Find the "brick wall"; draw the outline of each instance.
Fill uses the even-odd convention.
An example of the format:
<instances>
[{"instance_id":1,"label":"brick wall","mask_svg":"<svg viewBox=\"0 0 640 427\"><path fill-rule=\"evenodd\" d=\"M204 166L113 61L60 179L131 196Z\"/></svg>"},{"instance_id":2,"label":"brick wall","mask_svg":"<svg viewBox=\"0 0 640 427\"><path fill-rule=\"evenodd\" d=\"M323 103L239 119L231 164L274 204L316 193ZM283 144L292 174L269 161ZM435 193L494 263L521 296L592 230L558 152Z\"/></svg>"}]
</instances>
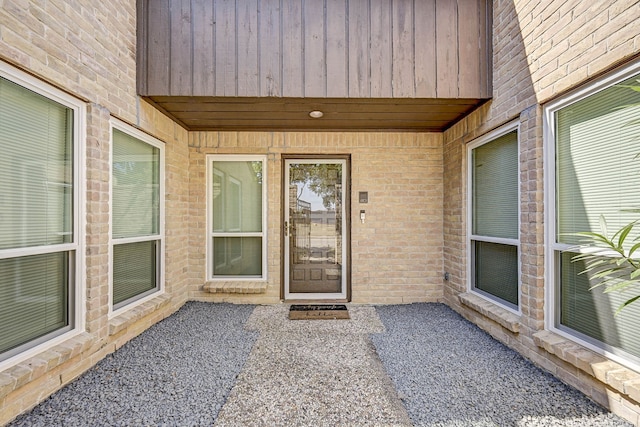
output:
<instances>
[{"instance_id":1,"label":"brick wall","mask_svg":"<svg viewBox=\"0 0 640 427\"><path fill-rule=\"evenodd\" d=\"M574 343L556 336L545 336L545 306L543 114L542 104L638 55L640 51L640 2L636 0L612 1L607 4L580 1L536 0L518 2L499 0L494 2L493 79L493 99L482 107L444 133L444 228L444 269L450 273L450 281L445 283L444 296L446 303L481 327L537 364L635 424L640 424L640 407L633 386L640 375L608 360ZM475 303L467 293L467 198L466 193L467 143L514 119L520 123L520 165L521 315L516 316L490 303ZM625 385L614 378L621 376L631 378ZM602 373L601 369L618 372Z\"/></svg>"},{"instance_id":2,"label":"brick wall","mask_svg":"<svg viewBox=\"0 0 640 427\"><path fill-rule=\"evenodd\" d=\"M493 99L442 135L399 133L188 133L136 95L135 37L135 1L0 0L0 59L66 91L87 104L86 170L86 332L0 372L0 425L39 402L142 331L179 308L186 299L262 303L279 302L282 258L280 225L282 154L320 153L351 154L352 165L352 294L354 302L391 303L444 300L452 307L541 366L638 424L638 390L617 379L628 372L578 347L544 334L544 221L541 104L640 53L640 2L636 0L610 0L607 5L577 0L494 0L494 40ZM108 319L109 119L116 116L165 142L166 178L165 294L114 318ZM460 303L467 288L466 265L466 143L511 120L520 120L521 170L522 315L514 321L496 308L484 309L472 302ZM268 283L263 294L205 293L205 155L209 153L267 154L268 181ZM369 191L368 205L357 204L357 191ZM359 208L368 211L365 224L359 223ZM451 273L443 287L442 271Z\"/></svg>"},{"instance_id":3,"label":"brick wall","mask_svg":"<svg viewBox=\"0 0 640 427\"><path fill-rule=\"evenodd\" d=\"M85 168L86 192L83 196L86 203L85 264L86 332L46 350L0 372L0 426L32 406L92 366L104 356L181 306L186 299L189 213L188 171L189 159L187 132L136 96L135 46L136 42L135 1L96 2L87 0L67 1L44 1L2 0L0 4L0 59L35 76L39 80L49 83L71 94L87 104ZM113 319L108 319L109 283L109 185L110 117L116 117L153 135L165 143L166 165L166 187L165 286L166 294Z\"/></svg>"},{"instance_id":4,"label":"brick wall","mask_svg":"<svg viewBox=\"0 0 640 427\"><path fill-rule=\"evenodd\" d=\"M281 248L282 154L351 154L351 175L352 301L358 303L406 303L420 301L434 301L442 299L442 136L438 134L386 133L291 133L193 132L190 137L191 214L192 224L190 238L190 298L199 300L262 303L272 303L280 301L282 253ZM206 242L206 172L205 155L214 154L267 154L268 210L268 286L264 294L209 293L201 290L205 282ZM360 205L356 199L359 191L369 191L369 203ZM366 209L366 220L363 225L359 219L359 209Z\"/></svg>"}]
</instances>

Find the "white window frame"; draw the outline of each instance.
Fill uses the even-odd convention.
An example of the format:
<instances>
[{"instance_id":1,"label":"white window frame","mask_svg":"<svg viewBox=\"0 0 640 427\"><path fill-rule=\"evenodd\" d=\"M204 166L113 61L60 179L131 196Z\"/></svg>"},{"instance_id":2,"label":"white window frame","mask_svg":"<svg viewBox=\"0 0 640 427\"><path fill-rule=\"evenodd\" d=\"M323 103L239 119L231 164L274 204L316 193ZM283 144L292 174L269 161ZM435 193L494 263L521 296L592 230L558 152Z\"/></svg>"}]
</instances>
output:
<instances>
[{"instance_id":1,"label":"white window frame","mask_svg":"<svg viewBox=\"0 0 640 427\"><path fill-rule=\"evenodd\" d=\"M522 315L521 271L520 224L520 216L521 212L520 201L521 192L520 171L520 122L516 120L500 127L484 135L479 137L467 145L467 242L467 291L474 294L515 314ZM518 153L518 199L517 203L518 215L518 239L492 237L477 235L473 234L473 170L472 153L474 149L491 142L505 135L515 131L517 135ZM473 245L472 241L477 241L507 245L516 247L517 255L518 283L517 282L518 302L517 309L510 305L505 304L502 300L487 293L477 290L474 286L473 274L475 258L473 254Z\"/></svg>"},{"instance_id":2,"label":"white window frame","mask_svg":"<svg viewBox=\"0 0 640 427\"><path fill-rule=\"evenodd\" d=\"M85 299L86 290L85 255L84 245L86 224L85 203L86 184L85 180L86 172L85 152L86 142L86 104L66 93L18 69L0 61L0 76L38 94L67 107L73 111L73 178L74 182L73 197L74 212L73 217L73 242L65 244L0 250L0 259L15 258L40 254L68 252L70 256L70 266L69 293L71 306L69 308L70 324L67 331L61 333L53 332L43 337L24 344L24 350L0 362L0 371L45 351L85 331L86 308Z\"/></svg>"},{"instance_id":3,"label":"white window frame","mask_svg":"<svg viewBox=\"0 0 640 427\"><path fill-rule=\"evenodd\" d=\"M165 275L164 271L165 265L165 154L163 142L132 126L122 121L112 117L110 121L110 136L111 146L109 155L110 187L109 197L110 203L109 238L109 319L113 318L165 293ZM159 149L160 172L159 181L160 206L158 235L154 235L125 238L113 238L113 231L113 137L113 132L114 128L154 147ZM159 243L157 271L157 277L158 285L155 291L132 301L124 306L114 309L113 298L113 280L114 246L121 244L144 242L154 241Z\"/></svg>"},{"instance_id":4,"label":"white window frame","mask_svg":"<svg viewBox=\"0 0 640 427\"><path fill-rule=\"evenodd\" d=\"M556 327L560 322L560 309L558 305L559 280L558 276L560 272L557 267L557 253L570 249L574 252L582 252L576 245L556 243L556 164L555 113L562 109L608 88L617 83L640 73L640 61L608 74L603 77L551 102L543 107L543 145L545 165L544 170L545 215L546 231L545 258L545 320L545 328L550 331L575 342L593 351L630 368L640 372L640 363L634 362L619 354L618 350L604 343L598 345L586 340L566 329Z\"/></svg>"},{"instance_id":5,"label":"white window frame","mask_svg":"<svg viewBox=\"0 0 640 427\"><path fill-rule=\"evenodd\" d=\"M267 185L267 159L265 155L245 155L223 154L211 154L206 156L206 180L207 202L206 213L207 217L206 234L207 238L206 249L206 281L267 281ZM216 162L232 162L261 161L263 173L262 176L262 231L258 232L221 232L213 231L213 176L214 172L213 163ZM214 256L213 237L261 237L262 241L262 271L260 276L213 276L213 270Z\"/></svg>"}]
</instances>

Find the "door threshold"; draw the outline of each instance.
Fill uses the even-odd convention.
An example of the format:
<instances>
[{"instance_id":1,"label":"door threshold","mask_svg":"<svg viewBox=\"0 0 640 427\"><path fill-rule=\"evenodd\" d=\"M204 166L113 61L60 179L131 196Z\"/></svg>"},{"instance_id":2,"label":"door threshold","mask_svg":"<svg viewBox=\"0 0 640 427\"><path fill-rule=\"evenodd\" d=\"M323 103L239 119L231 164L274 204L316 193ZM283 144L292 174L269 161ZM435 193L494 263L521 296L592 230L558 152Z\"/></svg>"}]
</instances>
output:
<instances>
[{"instance_id":1,"label":"door threshold","mask_svg":"<svg viewBox=\"0 0 640 427\"><path fill-rule=\"evenodd\" d=\"M280 301L285 304L302 304L306 305L319 304L335 304L339 303L343 304L351 302L346 299L285 299Z\"/></svg>"}]
</instances>

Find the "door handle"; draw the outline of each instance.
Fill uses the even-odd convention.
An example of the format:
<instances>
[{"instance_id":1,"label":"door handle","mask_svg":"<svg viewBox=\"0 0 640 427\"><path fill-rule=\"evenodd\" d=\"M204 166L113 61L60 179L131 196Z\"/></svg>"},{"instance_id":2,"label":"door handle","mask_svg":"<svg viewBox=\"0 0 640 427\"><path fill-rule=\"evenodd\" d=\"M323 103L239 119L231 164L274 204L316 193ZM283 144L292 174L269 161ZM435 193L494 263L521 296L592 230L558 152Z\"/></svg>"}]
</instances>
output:
<instances>
[{"instance_id":1,"label":"door handle","mask_svg":"<svg viewBox=\"0 0 640 427\"><path fill-rule=\"evenodd\" d=\"M284 224L284 231L285 237L288 236L289 232L289 226L287 221L285 221Z\"/></svg>"}]
</instances>

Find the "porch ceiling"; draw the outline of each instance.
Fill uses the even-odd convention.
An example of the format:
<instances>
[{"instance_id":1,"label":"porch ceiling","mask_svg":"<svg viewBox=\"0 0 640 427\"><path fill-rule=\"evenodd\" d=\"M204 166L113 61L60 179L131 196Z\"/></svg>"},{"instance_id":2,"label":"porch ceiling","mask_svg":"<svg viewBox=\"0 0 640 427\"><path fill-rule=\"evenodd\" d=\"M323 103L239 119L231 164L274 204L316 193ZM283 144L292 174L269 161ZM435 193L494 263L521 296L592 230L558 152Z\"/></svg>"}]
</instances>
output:
<instances>
[{"instance_id":1,"label":"porch ceiling","mask_svg":"<svg viewBox=\"0 0 640 427\"><path fill-rule=\"evenodd\" d=\"M481 99L380 99L282 98L159 96L151 96L146 98L188 130L199 131L266 131L283 130L294 131L391 131L440 132L445 130L485 101ZM309 113L314 110L323 111L323 117L316 119L310 117Z\"/></svg>"}]
</instances>

